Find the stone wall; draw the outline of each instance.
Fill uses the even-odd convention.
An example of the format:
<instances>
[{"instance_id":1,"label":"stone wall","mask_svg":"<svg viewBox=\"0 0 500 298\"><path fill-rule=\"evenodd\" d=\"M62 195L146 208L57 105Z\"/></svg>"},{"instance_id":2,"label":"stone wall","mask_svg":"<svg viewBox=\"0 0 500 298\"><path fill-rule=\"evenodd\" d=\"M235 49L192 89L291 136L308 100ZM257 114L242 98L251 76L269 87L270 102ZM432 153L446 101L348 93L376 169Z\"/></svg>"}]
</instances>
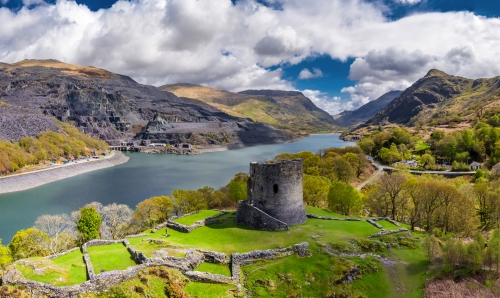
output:
<instances>
[{"instance_id":1,"label":"stone wall","mask_svg":"<svg viewBox=\"0 0 500 298\"><path fill-rule=\"evenodd\" d=\"M322 216L311 214L307 214L307 217L310 218L326 220L330 220L347 221L361 221L361 219L357 218L336 218L332 217Z\"/></svg>"},{"instance_id":2,"label":"stone wall","mask_svg":"<svg viewBox=\"0 0 500 298\"><path fill-rule=\"evenodd\" d=\"M91 240L83 244L81 248L82 249L82 253L88 253L87 247L94 246L98 246L115 244L122 243L126 246L130 244L129 243L126 239L123 239L119 240Z\"/></svg>"},{"instance_id":3,"label":"stone wall","mask_svg":"<svg viewBox=\"0 0 500 298\"><path fill-rule=\"evenodd\" d=\"M285 223L273 217L259 209L246 203L246 201L239 201L236 216L236 223L239 225L245 225L253 228L259 230L279 231L280 230L288 230L288 225Z\"/></svg>"},{"instance_id":4,"label":"stone wall","mask_svg":"<svg viewBox=\"0 0 500 298\"><path fill-rule=\"evenodd\" d=\"M52 259L68 254L72 252L81 249L78 247L76 247L71 249L60 253L55 253L57 254L50 255L46 257L48 259Z\"/></svg>"},{"instance_id":5,"label":"stone wall","mask_svg":"<svg viewBox=\"0 0 500 298\"><path fill-rule=\"evenodd\" d=\"M89 280L79 285L59 287L26 279L21 272L16 269L15 264L9 266L5 271L2 277L3 285L26 286L35 298L45 296L51 298L67 297L72 298L85 293L101 293L127 280L133 279L144 269L159 266L164 266L180 270L183 274L192 280L201 282L229 284L238 284L240 280L240 269L241 265L249 264L263 260L271 260L295 254L302 256L310 256L308 249L309 244L305 242L281 249L269 250L258 250L240 254L233 254L230 259L232 277L205 272L193 271L204 262L228 265L229 261L226 254L214 251L195 249L189 250L184 258L173 257L169 256L158 258L149 258L143 253L136 250L127 240L122 240L93 240L86 243L82 246L83 256ZM107 245L121 243L126 245L129 252L138 265L129 268L125 270L114 270L95 274L87 249L90 246Z\"/></svg>"},{"instance_id":6,"label":"stone wall","mask_svg":"<svg viewBox=\"0 0 500 298\"><path fill-rule=\"evenodd\" d=\"M158 226L157 226L155 230L158 230L166 226L180 232L187 233L188 233L197 228L203 226L212 224L220 222L216 218L221 216L227 213L224 209L221 213L215 215L196 222L192 225L188 226L169 220L165 223ZM185 216L197 213L193 212L186 215ZM180 217L175 217L178 218Z\"/></svg>"},{"instance_id":7,"label":"stone wall","mask_svg":"<svg viewBox=\"0 0 500 298\"><path fill-rule=\"evenodd\" d=\"M400 228L397 230L381 231L377 233L373 234L368 237L372 238L379 237L387 235L394 234L402 232L406 232L409 230L405 228Z\"/></svg>"}]
</instances>

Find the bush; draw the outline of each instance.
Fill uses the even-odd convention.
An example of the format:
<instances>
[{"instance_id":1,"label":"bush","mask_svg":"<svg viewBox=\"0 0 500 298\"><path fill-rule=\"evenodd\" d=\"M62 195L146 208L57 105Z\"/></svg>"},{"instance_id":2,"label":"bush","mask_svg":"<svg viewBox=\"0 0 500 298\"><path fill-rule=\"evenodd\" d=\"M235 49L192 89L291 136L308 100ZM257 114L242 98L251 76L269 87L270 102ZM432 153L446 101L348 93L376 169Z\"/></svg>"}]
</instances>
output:
<instances>
[{"instance_id":1,"label":"bush","mask_svg":"<svg viewBox=\"0 0 500 298\"><path fill-rule=\"evenodd\" d=\"M470 171L470 167L466 164L461 162L454 161L452 164L452 171L459 172L465 172Z\"/></svg>"}]
</instances>

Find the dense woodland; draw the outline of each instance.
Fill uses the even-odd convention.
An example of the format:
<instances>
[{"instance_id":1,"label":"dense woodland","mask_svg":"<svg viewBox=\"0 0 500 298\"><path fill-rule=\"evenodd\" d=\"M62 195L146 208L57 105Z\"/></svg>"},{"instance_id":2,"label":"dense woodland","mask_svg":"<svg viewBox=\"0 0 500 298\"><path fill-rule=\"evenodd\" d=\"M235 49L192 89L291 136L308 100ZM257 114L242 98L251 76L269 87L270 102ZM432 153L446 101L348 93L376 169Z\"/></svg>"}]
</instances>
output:
<instances>
[{"instance_id":1,"label":"dense woodland","mask_svg":"<svg viewBox=\"0 0 500 298\"><path fill-rule=\"evenodd\" d=\"M472 161L483 162L490 168L500 161L500 128L496 125L491 125L492 121L489 120L499 116L495 115L486 122L480 121L475 124L473 128L464 129L447 132L437 129L433 131L428 138L424 138L419 134L416 133L412 134L408 129L404 128L383 129L381 128L376 132L362 139L359 144L365 153L378 158L383 162L387 164L392 164L403 159L411 159L415 155L422 169L443 170L440 166L443 162L453 165L453 169L458 171L463 170L469 170L468 166ZM423 134L429 134L425 130Z\"/></svg>"},{"instance_id":2,"label":"dense woodland","mask_svg":"<svg viewBox=\"0 0 500 298\"><path fill-rule=\"evenodd\" d=\"M62 158L77 158L83 156L89 156L103 152L108 150L108 144L104 141L95 139L81 132L77 128L65 123L59 122L59 133L49 131L39 133L36 138L32 137L28 137L22 138L17 142L0 141L0 174L6 174L15 172L27 165L35 165L45 161L56 161Z\"/></svg>"}]
</instances>

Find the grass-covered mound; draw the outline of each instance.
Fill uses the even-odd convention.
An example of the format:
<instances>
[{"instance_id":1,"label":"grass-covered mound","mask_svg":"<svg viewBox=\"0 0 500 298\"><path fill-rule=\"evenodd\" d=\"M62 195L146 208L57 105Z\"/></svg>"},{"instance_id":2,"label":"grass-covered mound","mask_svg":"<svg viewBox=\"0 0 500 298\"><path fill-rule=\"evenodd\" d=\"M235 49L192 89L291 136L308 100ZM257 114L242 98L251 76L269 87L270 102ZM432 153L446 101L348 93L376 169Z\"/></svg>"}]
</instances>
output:
<instances>
[{"instance_id":1,"label":"grass-covered mound","mask_svg":"<svg viewBox=\"0 0 500 298\"><path fill-rule=\"evenodd\" d=\"M121 243L116 244L97 246L92 246L87 248L88 250L95 274L98 274L104 271L120 270L124 270L136 264L132 257L125 246Z\"/></svg>"},{"instance_id":2,"label":"grass-covered mound","mask_svg":"<svg viewBox=\"0 0 500 298\"><path fill-rule=\"evenodd\" d=\"M220 213L219 211L213 210L202 210L197 213L183 217L173 220L173 221L184 225L189 226L195 223L196 222L215 215Z\"/></svg>"},{"instance_id":3,"label":"grass-covered mound","mask_svg":"<svg viewBox=\"0 0 500 298\"><path fill-rule=\"evenodd\" d=\"M286 247L298 243L306 241L313 241L312 236L322 234L323 241L328 242L346 242L351 238L366 238L380 230L365 221L337 221L331 220L309 219L304 224L290 227L289 231L260 231L252 229L246 226L238 226L235 222L235 212L230 212L218 218L223 222L198 228L189 233L181 233L169 228L169 238L164 237L164 230L158 231L142 238L134 238L129 239L130 243L134 246L142 242L143 238L156 238L166 240L171 244L178 244L194 248L199 248L227 253L246 252L253 250L266 249L273 249L279 247ZM324 216L338 217L338 215L333 213L328 214Z\"/></svg>"},{"instance_id":4,"label":"grass-covered mound","mask_svg":"<svg viewBox=\"0 0 500 298\"><path fill-rule=\"evenodd\" d=\"M84 262L82 253L78 250L77 250L70 253L51 260L44 258L30 258L29 261L32 261L33 266L17 264L16 268L21 271L26 278L33 280L58 286L65 286L83 283L87 280L87 276L86 267Z\"/></svg>"},{"instance_id":5,"label":"grass-covered mound","mask_svg":"<svg viewBox=\"0 0 500 298\"><path fill-rule=\"evenodd\" d=\"M242 268L246 276L245 286L257 297L281 297L285 294L290 297L341 297L342 293L346 297L387 297L390 291L390 283L379 261L373 258L359 259L341 258L327 253L324 247L315 243L311 248L313 255L304 259L295 255L282 259L257 263ZM342 279L354 268L357 272L357 277L363 285L362 288L356 284L341 283ZM368 284L364 281L367 277Z\"/></svg>"}]
</instances>

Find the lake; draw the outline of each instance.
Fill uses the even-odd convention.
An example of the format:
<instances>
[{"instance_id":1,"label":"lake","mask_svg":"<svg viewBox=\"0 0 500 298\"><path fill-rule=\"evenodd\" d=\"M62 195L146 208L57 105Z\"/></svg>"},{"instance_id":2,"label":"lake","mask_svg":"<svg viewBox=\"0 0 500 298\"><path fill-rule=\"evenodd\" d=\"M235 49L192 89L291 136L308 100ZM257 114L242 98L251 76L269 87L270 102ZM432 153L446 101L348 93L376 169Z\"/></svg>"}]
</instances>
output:
<instances>
[{"instance_id":1,"label":"lake","mask_svg":"<svg viewBox=\"0 0 500 298\"><path fill-rule=\"evenodd\" d=\"M194 155L176 155L133 153L126 153L130 158L129 162L118 166L95 171L58 181L28 190L0 195L0 236L3 240L4 245L8 244L15 233L19 230L31 227L38 216L45 214L53 214L68 213L96 200L104 205L115 203L126 204L133 208L143 200L156 195L171 195L173 189L197 189L207 185L216 188L227 184L234 175L239 172L248 172L250 162L256 161L261 162L271 159L278 154L285 152L294 153L307 150L314 152L323 148L349 146L354 144L340 140L338 134L325 134L323 135L312 135L294 143L255 146L232 150Z\"/></svg>"}]
</instances>

